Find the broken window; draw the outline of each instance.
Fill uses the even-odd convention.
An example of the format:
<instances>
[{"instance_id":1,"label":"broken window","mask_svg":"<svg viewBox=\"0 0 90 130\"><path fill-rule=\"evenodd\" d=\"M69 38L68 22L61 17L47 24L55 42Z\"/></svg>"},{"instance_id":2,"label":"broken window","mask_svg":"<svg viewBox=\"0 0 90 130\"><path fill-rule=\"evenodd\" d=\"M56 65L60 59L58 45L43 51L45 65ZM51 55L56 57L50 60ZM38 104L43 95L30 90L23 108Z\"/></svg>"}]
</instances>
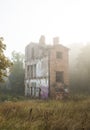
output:
<instances>
[{"instance_id":1,"label":"broken window","mask_svg":"<svg viewBox=\"0 0 90 130\"><path fill-rule=\"evenodd\" d=\"M62 71L56 71L56 82L62 82L63 84L64 81L64 77L63 79L64 72Z\"/></svg>"},{"instance_id":2,"label":"broken window","mask_svg":"<svg viewBox=\"0 0 90 130\"><path fill-rule=\"evenodd\" d=\"M56 52L56 58L62 59L62 52Z\"/></svg>"}]
</instances>

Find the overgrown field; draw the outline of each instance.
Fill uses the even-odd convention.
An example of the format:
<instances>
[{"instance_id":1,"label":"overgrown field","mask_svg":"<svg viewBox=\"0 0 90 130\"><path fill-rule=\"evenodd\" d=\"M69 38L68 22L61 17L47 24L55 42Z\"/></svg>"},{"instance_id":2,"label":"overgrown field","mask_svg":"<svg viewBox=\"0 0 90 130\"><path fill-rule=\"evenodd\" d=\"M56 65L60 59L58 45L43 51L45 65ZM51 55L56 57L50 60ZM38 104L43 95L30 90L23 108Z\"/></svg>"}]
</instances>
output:
<instances>
[{"instance_id":1,"label":"overgrown field","mask_svg":"<svg viewBox=\"0 0 90 130\"><path fill-rule=\"evenodd\" d=\"M55 101L48 100L50 101L35 100L25 101L13 102L11 101L0 103L0 130L90 130L90 100L88 99L84 99L86 100L70 101Z\"/></svg>"}]
</instances>

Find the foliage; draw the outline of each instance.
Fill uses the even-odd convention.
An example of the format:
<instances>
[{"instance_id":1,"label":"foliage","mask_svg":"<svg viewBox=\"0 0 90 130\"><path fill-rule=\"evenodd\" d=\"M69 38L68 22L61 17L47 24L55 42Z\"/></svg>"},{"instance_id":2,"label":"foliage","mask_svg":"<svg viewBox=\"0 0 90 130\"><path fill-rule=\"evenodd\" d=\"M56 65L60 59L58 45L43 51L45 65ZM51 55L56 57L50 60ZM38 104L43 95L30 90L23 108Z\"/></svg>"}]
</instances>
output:
<instances>
[{"instance_id":1,"label":"foliage","mask_svg":"<svg viewBox=\"0 0 90 130\"><path fill-rule=\"evenodd\" d=\"M3 42L4 39L1 37L0 38L0 82L3 81L5 76L7 76L6 69L6 68L10 67L12 63L10 61L4 54L4 50L6 49L6 46Z\"/></svg>"},{"instance_id":2,"label":"foliage","mask_svg":"<svg viewBox=\"0 0 90 130\"><path fill-rule=\"evenodd\" d=\"M79 93L90 94L90 57L89 59L90 51L90 44L86 44L88 45L83 46L78 55L76 61L73 62L75 62L74 65L76 62L76 65L72 67L72 70L70 70L70 84L71 82L70 86L71 84L70 88L73 93ZM76 53L75 51L74 54Z\"/></svg>"},{"instance_id":3,"label":"foliage","mask_svg":"<svg viewBox=\"0 0 90 130\"><path fill-rule=\"evenodd\" d=\"M81 53L78 57L78 64L77 65L80 78L78 79L82 82L81 83L80 85L88 87L90 86L90 57L89 59L90 51L90 45L89 44L87 45L82 49Z\"/></svg>"},{"instance_id":4,"label":"foliage","mask_svg":"<svg viewBox=\"0 0 90 130\"><path fill-rule=\"evenodd\" d=\"M6 94L0 93L0 102L11 101L19 101L26 100L26 97L22 96L15 96L10 94Z\"/></svg>"},{"instance_id":5,"label":"foliage","mask_svg":"<svg viewBox=\"0 0 90 130\"><path fill-rule=\"evenodd\" d=\"M16 94L22 95L20 94L24 94L24 70L23 65L24 55L20 53L13 51L12 53L12 57L13 65L9 78L9 83L10 83L9 87L10 87L12 93L18 95Z\"/></svg>"},{"instance_id":6,"label":"foliage","mask_svg":"<svg viewBox=\"0 0 90 130\"><path fill-rule=\"evenodd\" d=\"M0 106L0 129L3 130L89 130L90 128L90 109L89 111L90 105L90 100L88 99L85 100L73 101L62 102L64 101L47 101L37 100L18 102L10 102L12 101L2 103Z\"/></svg>"}]
</instances>

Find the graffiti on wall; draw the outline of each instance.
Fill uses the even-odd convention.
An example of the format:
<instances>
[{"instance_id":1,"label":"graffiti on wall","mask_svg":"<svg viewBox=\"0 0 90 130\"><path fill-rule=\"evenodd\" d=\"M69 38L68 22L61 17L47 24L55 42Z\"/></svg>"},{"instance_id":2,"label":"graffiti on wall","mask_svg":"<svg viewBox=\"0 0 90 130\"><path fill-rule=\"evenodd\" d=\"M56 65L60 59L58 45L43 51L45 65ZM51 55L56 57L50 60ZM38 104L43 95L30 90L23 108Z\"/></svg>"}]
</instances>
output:
<instances>
[{"instance_id":1,"label":"graffiti on wall","mask_svg":"<svg viewBox=\"0 0 90 130\"><path fill-rule=\"evenodd\" d=\"M47 86L42 86L41 89L41 98L44 99L48 98L48 86L46 87Z\"/></svg>"}]
</instances>

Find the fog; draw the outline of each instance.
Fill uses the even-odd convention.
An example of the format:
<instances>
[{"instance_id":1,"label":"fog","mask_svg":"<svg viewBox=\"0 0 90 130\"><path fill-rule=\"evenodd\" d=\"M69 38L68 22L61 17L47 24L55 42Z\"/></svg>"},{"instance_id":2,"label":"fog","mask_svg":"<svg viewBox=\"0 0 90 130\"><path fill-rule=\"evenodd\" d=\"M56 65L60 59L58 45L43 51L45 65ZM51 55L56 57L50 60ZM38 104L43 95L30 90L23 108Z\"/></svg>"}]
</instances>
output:
<instances>
[{"instance_id":1,"label":"fog","mask_svg":"<svg viewBox=\"0 0 90 130\"><path fill-rule=\"evenodd\" d=\"M33 41L38 42L38 40L41 35L45 35L46 37L46 43L48 44L52 44L52 38L56 36L60 36L60 43L67 46L68 44L75 43L81 43L85 44L90 41L90 35L89 37L90 31L90 21L89 17L90 7L89 9L90 1L88 0L41 0L35 1L37 0L18 0L20 1L15 0L11 1L12 0L0 0L0 36L4 37L6 45L7 45L6 55L10 57L13 50L20 51L24 54L25 47L29 42Z\"/></svg>"},{"instance_id":2,"label":"fog","mask_svg":"<svg viewBox=\"0 0 90 130\"><path fill-rule=\"evenodd\" d=\"M70 49L69 58L69 70L70 82L70 86L71 90L75 93L79 93L79 94L83 92L85 95L85 93L88 94L90 93L90 76L89 78L90 74L90 57L89 59L90 51L90 43L85 44L87 45L77 44L73 44L70 46L68 46L72 49Z\"/></svg>"},{"instance_id":3,"label":"fog","mask_svg":"<svg viewBox=\"0 0 90 130\"><path fill-rule=\"evenodd\" d=\"M75 86L82 86L86 87L86 91L89 84L89 48L90 42L89 44L90 38L90 21L89 17L90 7L89 9L90 1L88 0L58 0L37 0L39 1L33 0L18 0L20 1L15 0L11 1L12 0L0 0L0 19L1 17L0 24L0 34L4 39L5 43L7 47L5 53L7 57L11 58L13 54L10 54L14 51L19 52L25 54L25 49L26 45L32 41L34 42L38 42L41 35L44 35L46 38L46 44L50 44L51 46L53 39L53 37L58 36L60 39L60 44L61 44L69 48L69 68L70 84L71 88L78 88Z\"/></svg>"},{"instance_id":4,"label":"fog","mask_svg":"<svg viewBox=\"0 0 90 130\"><path fill-rule=\"evenodd\" d=\"M32 41L34 42L38 42L41 35L45 35L46 39L46 44L52 44L53 37L58 36L60 39L60 44L61 44L69 48L69 66L70 86L81 86L89 86L89 48L90 42L89 44L90 38L90 21L89 17L90 7L89 9L90 1L88 0L44 0L37 0L39 1L33 0L18 0L20 1L15 0L11 1L12 0L0 0L0 34L4 39L5 43L7 47L5 53L7 57L11 58L12 54L11 53L15 50L16 52L20 52L24 54L25 54L25 49L26 45Z\"/></svg>"}]
</instances>

